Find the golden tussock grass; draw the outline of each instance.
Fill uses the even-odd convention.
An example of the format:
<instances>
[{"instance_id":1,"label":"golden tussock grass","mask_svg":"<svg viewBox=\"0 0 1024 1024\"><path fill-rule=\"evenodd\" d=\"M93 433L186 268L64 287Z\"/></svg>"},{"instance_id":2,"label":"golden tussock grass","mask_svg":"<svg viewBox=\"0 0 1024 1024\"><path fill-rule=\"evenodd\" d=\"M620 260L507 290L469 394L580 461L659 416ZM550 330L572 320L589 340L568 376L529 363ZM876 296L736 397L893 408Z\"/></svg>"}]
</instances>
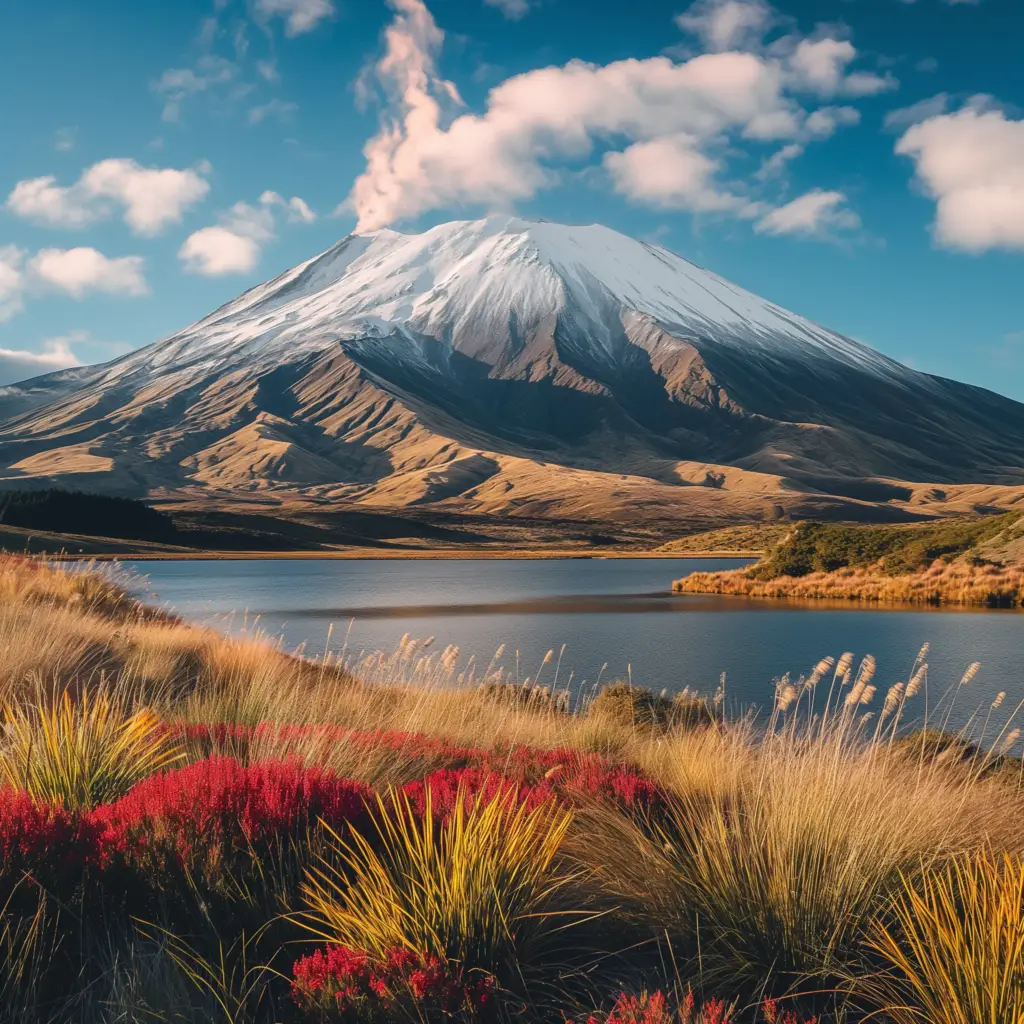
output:
<instances>
[{"instance_id":1,"label":"golden tussock grass","mask_svg":"<svg viewBox=\"0 0 1024 1024\"><path fill-rule=\"evenodd\" d=\"M784 576L769 580L753 579L745 569L713 573L697 573L674 582L673 588L676 593L699 593L761 598L779 598L801 600L827 600L940 605L1017 606L1024 602L1024 569L1017 566L980 565L936 561L928 570L891 577L870 569L848 567L829 572L814 572L798 577Z\"/></svg>"},{"instance_id":2,"label":"golden tussock grass","mask_svg":"<svg viewBox=\"0 0 1024 1024\"><path fill-rule=\"evenodd\" d=\"M396 653L343 661L289 656L260 635L231 638L144 610L75 573L26 564L0 566L7 599L0 604L0 693L10 712L4 746L15 785L30 759L23 733L64 735L53 764L65 763L86 723L107 699L112 736L135 737L136 714L192 723L327 725L356 732L390 731L410 735L410 742L349 743L337 732L265 730L240 753L247 759L291 756L379 786L375 835L344 838L306 879L305 908L319 933L333 941L414 946L506 968L519 956L543 961L558 925L602 909L596 929L605 959L647 956L644 981L658 970L717 993L756 1001L765 994L803 998L819 1013L883 1013L895 1024L921 1020L955 1024L1020 1023L1024 974L997 968L1017 947L1021 905L1014 889L1024 854L1024 804L1020 771L990 770L1016 737L1012 721L972 748L956 737L908 742L903 729L928 690L924 650L906 681L880 691L873 659L826 658L804 678L779 680L767 721L727 720L714 700L696 710L627 686L571 707L555 656L546 657L521 692L494 665L466 666L457 650L407 638ZM425 750L414 734L503 751L516 745L596 751L645 772L667 797L660 813L645 815L586 799L571 813L545 804L538 812L464 803L448 821L418 820L387 789L445 764L445 752ZM966 700L974 670L968 670L939 707ZM977 986L1003 985L998 1002L978 1000Z\"/></svg>"}]
</instances>

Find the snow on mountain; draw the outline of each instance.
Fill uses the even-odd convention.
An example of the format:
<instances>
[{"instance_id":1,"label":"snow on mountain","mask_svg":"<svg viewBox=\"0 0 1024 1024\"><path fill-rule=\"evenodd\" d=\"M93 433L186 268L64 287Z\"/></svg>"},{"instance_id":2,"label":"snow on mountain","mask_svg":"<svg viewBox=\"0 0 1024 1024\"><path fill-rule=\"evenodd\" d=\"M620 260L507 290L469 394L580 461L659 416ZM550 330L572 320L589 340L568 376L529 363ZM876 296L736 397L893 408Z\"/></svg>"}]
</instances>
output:
<instances>
[{"instance_id":1,"label":"snow on mountain","mask_svg":"<svg viewBox=\"0 0 1024 1024\"><path fill-rule=\"evenodd\" d=\"M1024 406L990 392L924 374L752 294L660 246L634 240L600 225L578 226L492 217L444 224L417 235L385 230L346 237L324 253L247 292L167 339L102 366L78 368L0 390L0 482L37 480L131 494L262 490L372 505L435 504L476 512L564 517L675 517L698 507L708 514L773 515L802 501L828 505L918 500L912 482L945 485L921 492L927 501L946 501L947 484L1024 484Z\"/></svg>"},{"instance_id":2,"label":"snow on mountain","mask_svg":"<svg viewBox=\"0 0 1024 1024\"><path fill-rule=\"evenodd\" d=\"M645 315L678 339L726 346L760 356L839 360L896 381L909 370L875 351L772 304L661 247L632 239L601 225L573 226L492 216L483 220L446 223L415 236L388 230L349 236L322 254L249 291L178 334L116 365L112 374L190 363L197 372L224 361L289 357L345 339L389 336L391 346L408 345L408 335L425 335L464 348L469 338L522 337L553 318L605 363L616 361L616 341L627 313Z\"/></svg>"}]
</instances>

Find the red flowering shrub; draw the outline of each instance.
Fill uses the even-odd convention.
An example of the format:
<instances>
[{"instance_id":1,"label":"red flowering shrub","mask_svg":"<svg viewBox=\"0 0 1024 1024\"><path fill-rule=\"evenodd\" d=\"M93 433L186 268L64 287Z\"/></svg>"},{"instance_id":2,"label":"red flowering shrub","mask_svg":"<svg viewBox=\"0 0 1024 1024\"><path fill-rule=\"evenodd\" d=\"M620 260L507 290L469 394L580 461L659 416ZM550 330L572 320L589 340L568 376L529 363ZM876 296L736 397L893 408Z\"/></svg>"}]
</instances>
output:
<instances>
[{"instance_id":1,"label":"red flowering shrub","mask_svg":"<svg viewBox=\"0 0 1024 1024\"><path fill-rule=\"evenodd\" d=\"M762 1013L766 1024L817 1024L818 1017L806 1018L799 1016L794 1010L780 1010L775 999L766 999L762 1006Z\"/></svg>"},{"instance_id":2,"label":"red flowering shrub","mask_svg":"<svg viewBox=\"0 0 1024 1024\"><path fill-rule=\"evenodd\" d=\"M723 1001L714 999L698 1007L691 991L676 1005L672 1005L664 992L658 990L651 994L633 995L621 994L609 1013L588 1016L586 1024L735 1024L731 1009Z\"/></svg>"},{"instance_id":3,"label":"red flowering shrub","mask_svg":"<svg viewBox=\"0 0 1024 1024\"><path fill-rule=\"evenodd\" d=\"M36 883L49 891L65 894L79 884L87 868L103 863L101 829L90 817L71 812L60 806L37 802L26 793L0 789L0 898L4 898L23 880Z\"/></svg>"},{"instance_id":4,"label":"red flowering shrub","mask_svg":"<svg viewBox=\"0 0 1024 1024\"><path fill-rule=\"evenodd\" d=\"M711 999L699 1007L691 991L674 1005L662 990L650 994L636 995L621 994L609 1014L589 1015L585 1024L734 1024L733 1009L720 999ZM781 1011L775 1000L766 1000L762 1005L761 1011L765 1024L817 1024L818 1017L805 1018L790 1010Z\"/></svg>"},{"instance_id":5,"label":"red flowering shrub","mask_svg":"<svg viewBox=\"0 0 1024 1024\"><path fill-rule=\"evenodd\" d=\"M281 845L301 838L322 819L337 832L365 820L368 787L295 762L279 761L244 765L230 758L217 757L147 778L113 804L97 809L95 817L104 824L106 843L130 862L159 869L182 867L210 876L240 855L260 855L278 850Z\"/></svg>"},{"instance_id":6,"label":"red flowering shrub","mask_svg":"<svg viewBox=\"0 0 1024 1024\"><path fill-rule=\"evenodd\" d=\"M479 1019L491 1016L494 1003L494 979L486 975L469 975L462 967L430 954L419 954L403 949L390 950L381 960L372 960L367 954L340 946L333 945L300 959L293 967L293 997L302 1009L324 1020L365 1021L461 1016Z\"/></svg>"},{"instance_id":7,"label":"red flowering shrub","mask_svg":"<svg viewBox=\"0 0 1024 1024\"><path fill-rule=\"evenodd\" d=\"M445 821L455 808L458 797L461 792L467 810L472 806L477 797L482 795L485 802L504 796L510 802L522 802L531 810L541 805L553 793L550 785L523 785L501 775L478 768L464 768L459 770L444 769L433 772L421 779L407 784L402 790L415 813L421 816L425 814L427 790L430 792L434 820Z\"/></svg>"},{"instance_id":8,"label":"red flowering shrub","mask_svg":"<svg viewBox=\"0 0 1024 1024\"><path fill-rule=\"evenodd\" d=\"M245 752L254 739L271 738L278 744L298 743L313 738L323 745L343 744L368 750L381 749L400 751L409 758L422 761L424 768L440 764L405 791L417 801L427 778L432 781L435 807L446 806L461 780L473 794L483 785L496 786L495 778L502 777L525 799L538 802L553 794L570 801L584 797L614 802L628 812L658 814L665 808L665 796L652 781L633 768L612 763L597 754L586 754L574 749L538 750L521 746L502 751L456 746L442 740L415 734L390 731L361 731L332 726L280 726L264 724L251 728L220 724L212 725L167 726L176 740L190 742L212 752Z\"/></svg>"}]
</instances>

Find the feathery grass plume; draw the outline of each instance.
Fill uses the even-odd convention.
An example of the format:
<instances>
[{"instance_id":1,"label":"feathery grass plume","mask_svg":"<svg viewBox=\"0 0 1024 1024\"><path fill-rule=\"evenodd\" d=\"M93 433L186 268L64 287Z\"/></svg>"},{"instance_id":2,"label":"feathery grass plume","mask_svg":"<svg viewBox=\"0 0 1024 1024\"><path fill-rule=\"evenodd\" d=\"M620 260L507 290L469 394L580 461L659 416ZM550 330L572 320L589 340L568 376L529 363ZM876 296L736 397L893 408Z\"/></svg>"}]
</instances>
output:
<instances>
[{"instance_id":1,"label":"feathery grass plume","mask_svg":"<svg viewBox=\"0 0 1024 1024\"><path fill-rule=\"evenodd\" d=\"M906 696L908 699L916 696L920 689L922 682L926 679L928 670L928 663L920 659L908 682L906 690ZM927 645L921 649L924 651Z\"/></svg>"},{"instance_id":2,"label":"feathery grass plume","mask_svg":"<svg viewBox=\"0 0 1024 1024\"><path fill-rule=\"evenodd\" d=\"M422 817L403 793L380 797L374 819L377 836L352 835L347 841L336 837L330 852L308 875L302 889L308 910L299 918L319 939L382 959L395 948L431 955L497 976L502 985L515 985L522 973L548 966L560 957L555 935L586 917L585 912L573 904L574 890L580 876L559 866L559 854L573 815L550 801L532 809L510 798L508 791L469 799L462 793L444 822L434 814L429 788Z\"/></svg>"},{"instance_id":3,"label":"feathery grass plume","mask_svg":"<svg viewBox=\"0 0 1024 1024\"><path fill-rule=\"evenodd\" d=\"M25 791L38 800L59 804L71 809L88 809L122 796L139 780L175 762L184 756L165 734L161 721L149 708L132 709L126 700L105 686L91 693L86 689L74 699L67 689L50 701L40 687L34 703L6 704L3 714L3 746L0 750L0 779L9 786Z\"/></svg>"},{"instance_id":4,"label":"feathery grass plume","mask_svg":"<svg viewBox=\"0 0 1024 1024\"><path fill-rule=\"evenodd\" d=\"M1024 1019L1024 862L1019 855L982 853L973 857L958 859L940 870L924 871L918 878L904 877L902 889L874 927L867 945L885 967L853 982L855 986L892 1024L1020 1024Z\"/></svg>"},{"instance_id":5,"label":"feathery grass plume","mask_svg":"<svg viewBox=\"0 0 1024 1024\"><path fill-rule=\"evenodd\" d=\"M971 682L977 674L981 667L980 662L973 662L968 667L961 678L960 685L965 686L971 683Z\"/></svg>"},{"instance_id":6,"label":"feathery grass plume","mask_svg":"<svg viewBox=\"0 0 1024 1024\"><path fill-rule=\"evenodd\" d=\"M981 789L976 776L917 762L889 743L889 732L874 734L850 727L851 711L844 711L824 727L813 721L747 742L710 733L676 737L661 759L640 762L675 793L675 799L660 824L620 815L587 813L580 856L595 865L608 895L618 901L632 926L654 939L668 935L675 955L701 976L703 983L749 997L834 987L861 955L864 934L878 908L900 884L900 873L990 841L1011 842L1016 830L1008 818L1018 799L1010 787Z\"/></svg>"}]
</instances>

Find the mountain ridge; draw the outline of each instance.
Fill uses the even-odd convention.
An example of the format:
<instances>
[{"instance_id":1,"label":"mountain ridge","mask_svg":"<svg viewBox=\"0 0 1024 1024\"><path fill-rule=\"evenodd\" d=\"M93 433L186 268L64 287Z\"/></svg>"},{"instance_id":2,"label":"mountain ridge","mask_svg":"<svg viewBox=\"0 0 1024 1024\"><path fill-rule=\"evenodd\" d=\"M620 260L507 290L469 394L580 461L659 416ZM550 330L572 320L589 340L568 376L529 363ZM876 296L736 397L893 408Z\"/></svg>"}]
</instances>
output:
<instances>
[{"instance_id":1,"label":"mountain ridge","mask_svg":"<svg viewBox=\"0 0 1024 1024\"><path fill-rule=\"evenodd\" d=\"M923 374L740 288L662 247L628 238L600 225L579 227L495 217L445 224L416 235L384 230L344 238L321 254L247 291L176 334L99 367L72 369L0 390L0 486L60 483L134 496L259 493L374 506L439 505L473 513L534 514L594 518L652 514L671 519L675 503L732 517L788 514L825 499L848 503L855 518L882 504L942 510L983 489L988 503L1010 504L1024 485L1024 406L982 389Z\"/></svg>"}]
</instances>

